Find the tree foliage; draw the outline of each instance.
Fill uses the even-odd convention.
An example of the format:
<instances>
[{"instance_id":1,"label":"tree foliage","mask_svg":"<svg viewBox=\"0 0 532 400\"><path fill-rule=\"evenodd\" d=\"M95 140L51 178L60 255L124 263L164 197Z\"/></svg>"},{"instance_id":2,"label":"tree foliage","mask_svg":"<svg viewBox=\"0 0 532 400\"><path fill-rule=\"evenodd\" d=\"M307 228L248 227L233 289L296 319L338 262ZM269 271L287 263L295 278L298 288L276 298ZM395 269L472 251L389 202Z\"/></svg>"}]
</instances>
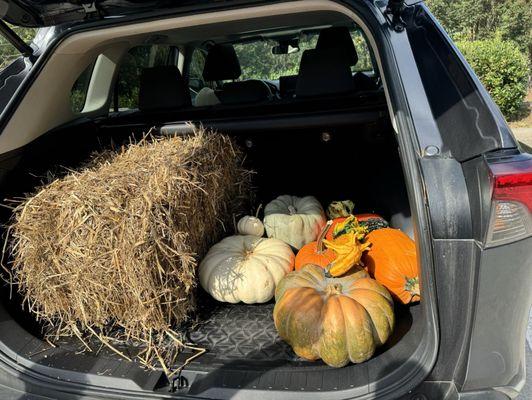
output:
<instances>
[{"instance_id":1,"label":"tree foliage","mask_svg":"<svg viewBox=\"0 0 532 400\"><path fill-rule=\"evenodd\" d=\"M520 50L532 60L532 4L530 0L426 0L427 5L454 40L463 41L470 41L492 39L497 35L503 40L516 42Z\"/></svg>"},{"instance_id":2,"label":"tree foliage","mask_svg":"<svg viewBox=\"0 0 532 400\"><path fill-rule=\"evenodd\" d=\"M20 52L10 43L0 34L0 71L12 62L12 61L20 56ZM10 26L25 42L29 44L33 39L37 29L33 28L16 27Z\"/></svg>"},{"instance_id":3,"label":"tree foliage","mask_svg":"<svg viewBox=\"0 0 532 400\"><path fill-rule=\"evenodd\" d=\"M528 82L528 65L526 56L519 51L510 41L505 41L498 37L494 39L456 42L458 46L474 70L501 110L507 117L511 117L517 113L527 92Z\"/></svg>"},{"instance_id":4,"label":"tree foliage","mask_svg":"<svg viewBox=\"0 0 532 400\"><path fill-rule=\"evenodd\" d=\"M506 117L510 118L514 117L521 106L526 95L530 73L530 66L532 59L532 7L531 0L425 0L428 7L455 41L463 54Z\"/></svg>"}]
</instances>

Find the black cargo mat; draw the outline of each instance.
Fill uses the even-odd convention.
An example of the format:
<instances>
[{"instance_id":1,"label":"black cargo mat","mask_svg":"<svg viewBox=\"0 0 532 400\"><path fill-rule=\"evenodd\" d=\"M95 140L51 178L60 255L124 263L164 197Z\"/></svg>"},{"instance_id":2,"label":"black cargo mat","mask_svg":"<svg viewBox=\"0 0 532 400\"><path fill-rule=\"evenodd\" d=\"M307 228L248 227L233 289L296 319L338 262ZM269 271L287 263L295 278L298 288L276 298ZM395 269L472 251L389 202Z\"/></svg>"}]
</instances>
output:
<instances>
[{"instance_id":1,"label":"black cargo mat","mask_svg":"<svg viewBox=\"0 0 532 400\"><path fill-rule=\"evenodd\" d=\"M278 335L273 322L273 313L274 303L252 305L242 304L225 304L213 302L205 305L199 315L200 321L197 326L189 331L189 337L191 342L207 350L206 354L195 360L194 365L207 366L215 364L230 364L234 367L255 366L264 368L277 365L292 366L311 366L315 367L325 365L320 361L311 362L298 357L292 350ZM392 335L386 345L376 350L378 354L395 345L410 329L414 319L420 317L420 306L403 307L395 305L396 326Z\"/></svg>"},{"instance_id":2,"label":"black cargo mat","mask_svg":"<svg viewBox=\"0 0 532 400\"><path fill-rule=\"evenodd\" d=\"M240 359L261 361L266 360L281 360L296 361L300 360L294 353L288 344L281 340L276 331L272 317L274 304L270 303L258 305L236 304L217 306L190 334L190 340L198 346L206 348L210 354L221 360L231 360Z\"/></svg>"},{"instance_id":3,"label":"black cargo mat","mask_svg":"<svg viewBox=\"0 0 532 400\"><path fill-rule=\"evenodd\" d=\"M209 372L221 368L236 371L248 370L263 371L282 367L286 371L295 371L294 366L300 371L320 371L329 369L323 362L305 360L295 355L290 346L279 337L273 322L274 302L253 305L218 303L203 293L198 309L197 317L187 331L188 341L195 346L203 348L207 351L187 365L186 370ZM396 325L393 333L385 345L378 349L373 359L393 348L408 335L410 344L404 343L408 349L419 339L422 315L422 308L418 305L406 307L395 304ZM94 351L88 353L82 343L76 337L63 337L54 341L57 349L50 349L51 352L67 352L87 360L104 360L122 362L122 358L93 337L89 336L85 340ZM143 349L132 343L114 343L114 347L132 359ZM196 352L190 349L185 349L178 355L175 367L179 367ZM62 358L54 361L64 370L67 365L78 362L73 359L67 359L63 353ZM39 338L39 332L33 327L34 340L42 345L47 344ZM36 360L29 346L22 354L30 359ZM44 361L49 366L50 357ZM134 361L133 366L142 367Z\"/></svg>"}]
</instances>

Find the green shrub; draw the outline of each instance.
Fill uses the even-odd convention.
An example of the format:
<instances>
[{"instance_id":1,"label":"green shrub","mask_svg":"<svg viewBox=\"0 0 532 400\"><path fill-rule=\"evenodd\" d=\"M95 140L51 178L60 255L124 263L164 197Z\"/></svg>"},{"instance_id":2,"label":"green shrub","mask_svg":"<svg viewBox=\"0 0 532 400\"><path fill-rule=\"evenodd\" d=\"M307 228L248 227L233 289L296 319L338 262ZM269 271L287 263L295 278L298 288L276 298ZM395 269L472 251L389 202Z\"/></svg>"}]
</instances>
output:
<instances>
[{"instance_id":1,"label":"green shrub","mask_svg":"<svg viewBox=\"0 0 532 400\"><path fill-rule=\"evenodd\" d=\"M527 57L521 53L514 42L497 39L458 42L457 45L504 115L508 118L515 116L522 104L527 92L529 72L529 67Z\"/></svg>"}]
</instances>

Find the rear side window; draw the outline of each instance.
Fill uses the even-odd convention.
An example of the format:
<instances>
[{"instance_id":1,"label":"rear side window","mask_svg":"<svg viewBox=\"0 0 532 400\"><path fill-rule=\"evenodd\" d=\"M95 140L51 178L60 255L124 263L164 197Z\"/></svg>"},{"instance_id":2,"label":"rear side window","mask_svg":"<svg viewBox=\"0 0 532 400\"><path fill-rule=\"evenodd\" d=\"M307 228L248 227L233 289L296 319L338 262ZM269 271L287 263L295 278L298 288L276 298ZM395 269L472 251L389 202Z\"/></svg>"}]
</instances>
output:
<instances>
[{"instance_id":1,"label":"rear side window","mask_svg":"<svg viewBox=\"0 0 532 400\"><path fill-rule=\"evenodd\" d=\"M20 52L8 41L7 41L3 35L0 35L0 71L1 71L13 62L13 61L21 56ZM30 44L35 36L36 32L36 28L28 28L13 26L8 24L11 29L25 42L28 44Z\"/></svg>"},{"instance_id":2,"label":"rear side window","mask_svg":"<svg viewBox=\"0 0 532 400\"><path fill-rule=\"evenodd\" d=\"M74 84L72 88L70 97L71 103L71 108L74 113L81 113L85 105L88 90L95 62L93 62L86 68L78 78Z\"/></svg>"},{"instance_id":3,"label":"rear side window","mask_svg":"<svg viewBox=\"0 0 532 400\"><path fill-rule=\"evenodd\" d=\"M361 30L352 31L351 36L357 52L358 58L358 62L353 68L353 72L368 71L373 71L374 69L370 52L367 41L364 35Z\"/></svg>"},{"instance_id":4,"label":"rear side window","mask_svg":"<svg viewBox=\"0 0 532 400\"><path fill-rule=\"evenodd\" d=\"M130 49L123 59L121 63L111 104L113 111L118 111L138 108L138 100L140 80L140 76L142 69L156 66L171 65L177 65L178 51L176 47L167 45L151 45L149 46L138 46Z\"/></svg>"},{"instance_id":5,"label":"rear side window","mask_svg":"<svg viewBox=\"0 0 532 400\"><path fill-rule=\"evenodd\" d=\"M199 92L206 84L203 78L203 70L204 68L206 55L202 50L198 49L194 49L191 56L188 76L189 80L189 86L193 91Z\"/></svg>"}]
</instances>

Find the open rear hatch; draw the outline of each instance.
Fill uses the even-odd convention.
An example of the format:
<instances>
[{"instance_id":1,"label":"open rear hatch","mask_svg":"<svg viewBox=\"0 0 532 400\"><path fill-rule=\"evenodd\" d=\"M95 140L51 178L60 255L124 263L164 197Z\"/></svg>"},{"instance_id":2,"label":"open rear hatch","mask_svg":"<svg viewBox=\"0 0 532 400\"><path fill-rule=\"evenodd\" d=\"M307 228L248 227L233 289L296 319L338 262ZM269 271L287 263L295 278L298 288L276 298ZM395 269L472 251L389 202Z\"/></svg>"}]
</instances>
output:
<instances>
[{"instance_id":1,"label":"open rear hatch","mask_svg":"<svg viewBox=\"0 0 532 400\"><path fill-rule=\"evenodd\" d=\"M21 0L7 0L0 2L0 18L9 23L15 25L29 27L41 27L65 24L77 24L107 18L113 18L143 14L156 10L160 12L169 9L193 5L197 7L203 5L207 5L210 1L202 0L183 0L179 1L163 0L148 1L130 0L63 1L49 0L45 1Z\"/></svg>"}]
</instances>

